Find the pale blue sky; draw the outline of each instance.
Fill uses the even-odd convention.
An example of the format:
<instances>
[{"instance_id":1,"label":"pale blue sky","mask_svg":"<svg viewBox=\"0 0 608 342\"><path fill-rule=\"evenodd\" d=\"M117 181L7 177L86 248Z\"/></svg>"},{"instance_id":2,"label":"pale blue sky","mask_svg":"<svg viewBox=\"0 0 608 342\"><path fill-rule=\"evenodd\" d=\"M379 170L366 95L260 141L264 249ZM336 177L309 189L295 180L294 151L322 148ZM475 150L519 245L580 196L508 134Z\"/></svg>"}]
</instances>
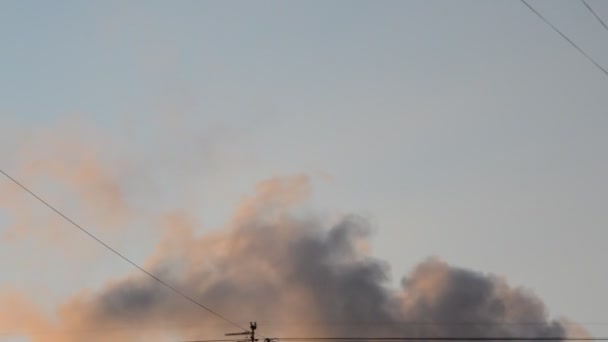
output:
<instances>
[{"instance_id":1,"label":"pale blue sky","mask_svg":"<svg viewBox=\"0 0 608 342\"><path fill-rule=\"evenodd\" d=\"M428 255L437 255L454 264L506 276L512 283L530 288L545 300L552 314L568 316L578 321L607 324L587 326L594 334L608 334L606 257L608 185L608 115L608 79L518 1L430 1L173 2L147 1L61 2L12 1L0 3L0 125L2 169L14 170L15 145L35 129L77 119L89 133L108 138L102 152L109 160L125 151L140 156L148 167L145 181L123 184L129 189L153 180L164 199L149 206L159 210L188 203L210 227L221 224L257 181L273 176L307 172L316 178L312 207L323 212L359 213L372 219L375 229L373 254L391 263L395 281ZM0 283L29 288L49 284L48 298L60 298L84 286L96 286L131 269L120 260L107 254L85 267L89 274L73 276L65 255L36 239L1 245ZM608 67L608 34L579 1L529 1L601 63ZM140 262L151 248L157 235L134 244L137 232L112 241ZM588 0L598 13L608 20L608 2ZM322 181L319 173L331 174L333 181ZM28 267L13 261L24 256ZM27 248L40 248L36 254L24 252ZM23 130L8 129L17 123Z\"/></svg>"}]
</instances>

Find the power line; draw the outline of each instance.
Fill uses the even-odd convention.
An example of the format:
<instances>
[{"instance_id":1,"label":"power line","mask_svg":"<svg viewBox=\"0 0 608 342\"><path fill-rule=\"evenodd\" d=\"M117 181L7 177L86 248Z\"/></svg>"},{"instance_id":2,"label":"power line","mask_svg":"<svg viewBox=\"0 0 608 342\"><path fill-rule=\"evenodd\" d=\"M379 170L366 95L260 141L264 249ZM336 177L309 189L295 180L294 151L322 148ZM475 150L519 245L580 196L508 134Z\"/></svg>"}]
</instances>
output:
<instances>
[{"instance_id":1,"label":"power line","mask_svg":"<svg viewBox=\"0 0 608 342\"><path fill-rule=\"evenodd\" d=\"M147 275L158 282L181 296L191 302L230 324L242 330L246 331L248 330L244 328L208 307L202 304L156 276L135 263L125 256L94 235L72 220L46 201L37 195L31 190L1 169L0 168L0 173L27 192L35 198L53 211L67 221L103 246Z\"/></svg>"},{"instance_id":2,"label":"power line","mask_svg":"<svg viewBox=\"0 0 608 342\"><path fill-rule=\"evenodd\" d=\"M507 341L536 340L541 341L570 340L586 340L590 341L603 340L608 340L608 338L576 338L554 337L309 337L305 338L277 338L277 340L284 341L415 341L419 340L426 341L465 341L469 340L482 341L494 340Z\"/></svg>"},{"instance_id":3,"label":"power line","mask_svg":"<svg viewBox=\"0 0 608 342\"><path fill-rule=\"evenodd\" d=\"M242 341L231 339L218 339L216 340L202 340L205 342L244 342L241 340ZM189 342L187 341L182 341L185 342Z\"/></svg>"},{"instance_id":4,"label":"power line","mask_svg":"<svg viewBox=\"0 0 608 342\"><path fill-rule=\"evenodd\" d=\"M273 341L292 341L303 342L322 341L326 341L330 342L335 341L344 342L379 341L401 342L414 341L608 341L608 338L600 337L582 337L578 338L574 337L304 337L300 338L291 337L287 338L273 338L268 340ZM179 341L182 342L216 342L213 340L190 340L188 341Z\"/></svg>"},{"instance_id":5,"label":"power line","mask_svg":"<svg viewBox=\"0 0 608 342\"><path fill-rule=\"evenodd\" d=\"M543 21L548 25L555 31L563 38L568 42L585 57L599 69L608 77L608 70L605 69L575 43L550 22L541 14L536 10L525 0L520 0L524 4Z\"/></svg>"},{"instance_id":6,"label":"power line","mask_svg":"<svg viewBox=\"0 0 608 342\"><path fill-rule=\"evenodd\" d=\"M259 325L270 326L278 326L303 327L312 326L335 327L339 328L343 327L347 327L351 330L357 327L368 330L370 326L376 326L380 327L387 326L491 326L540 326L547 325L547 322L484 322L440 322L418 321L382 322L380 321L374 322L357 321L345 322L267 322L261 321ZM24 334L33 335L79 335L96 334L104 332L127 331L142 331L170 330L183 329L197 327L218 327L221 323L204 322L195 324L160 325L156 324L154 326L120 325L101 326L95 329L77 330L33 331L18 330L12 331L0 331L0 336ZM608 322L559 322L563 326L607 326ZM232 339L223 339L219 340L204 340L207 342L237 342L240 340ZM234 322L238 324L244 324L247 322Z\"/></svg>"},{"instance_id":7,"label":"power line","mask_svg":"<svg viewBox=\"0 0 608 342\"><path fill-rule=\"evenodd\" d=\"M260 321L260 324L267 326L334 326L339 327L344 326L351 327L355 327L359 326L363 328L369 326L456 326L536 326L547 325L547 322L539 321L507 322L491 321L439 321L435 322L429 321L352 321L334 322L330 321L324 322L319 321L299 322L292 322L286 321L284 322ZM563 325L572 325L579 326L596 325L600 326L604 325L608 325L608 322L577 322L575 323L561 322L559 323Z\"/></svg>"},{"instance_id":8,"label":"power line","mask_svg":"<svg viewBox=\"0 0 608 342\"><path fill-rule=\"evenodd\" d=\"M608 30L608 26L606 24L601 18L593 9L585 0L580 0L602 25L606 30Z\"/></svg>"},{"instance_id":9,"label":"power line","mask_svg":"<svg viewBox=\"0 0 608 342\"><path fill-rule=\"evenodd\" d=\"M449 337L443 336L445 337L318 337L296 338L276 338L280 341L356 341L408 341L525 341L529 340L536 341L557 341L561 340L568 341L608 341L608 338L601 338L587 337L583 338L561 337Z\"/></svg>"}]
</instances>

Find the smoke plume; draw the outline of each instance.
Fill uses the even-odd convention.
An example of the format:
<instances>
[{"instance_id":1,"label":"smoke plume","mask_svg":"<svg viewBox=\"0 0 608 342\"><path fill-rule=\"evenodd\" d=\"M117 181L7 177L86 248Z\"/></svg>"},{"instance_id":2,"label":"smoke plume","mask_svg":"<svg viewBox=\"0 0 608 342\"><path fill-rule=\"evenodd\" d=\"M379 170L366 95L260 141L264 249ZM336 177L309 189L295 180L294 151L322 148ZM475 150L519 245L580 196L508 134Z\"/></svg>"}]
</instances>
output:
<instances>
[{"instance_id":1,"label":"smoke plume","mask_svg":"<svg viewBox=\"0 0 608 342\"><path fill-rule=\"evenodd\" d=\"M310 183L304 175L285 179L272 179L257 186L255 195L244 200L225 228L199 236L195 233L198 223L186 213L176 212L164 216L165 236L147 261L145 267L193 298L241 325L251 320L258 320L261 334L269 337L342 336L374 336L531 337L567 337L575 331L579 337L584 331L567 321L550 319L542 301L525 289L513 287L500 277L455 267L437 258L429 258L404 277L398 287L391 286L389 264L370 256L367 246L370 231L368 223L358 216L347 216L332 224L310 215L297 214L294 210L310 193ZM45 318L27 303L21 303L22 320L12 315L13 328L22 331L36 341L73 341L86 339L96 341L159 341L217 337L236 329L142 274L134 272L130 277L111 281L98 290L79 293L58 308L55 319ZM51 332L45 335L36 335L36 328ZM8 317L9 312L0 312L0 321ZM16 298L4 298L1 306ZM29 327L23 320L31 320Z\"/></svg>"}]
</instances>

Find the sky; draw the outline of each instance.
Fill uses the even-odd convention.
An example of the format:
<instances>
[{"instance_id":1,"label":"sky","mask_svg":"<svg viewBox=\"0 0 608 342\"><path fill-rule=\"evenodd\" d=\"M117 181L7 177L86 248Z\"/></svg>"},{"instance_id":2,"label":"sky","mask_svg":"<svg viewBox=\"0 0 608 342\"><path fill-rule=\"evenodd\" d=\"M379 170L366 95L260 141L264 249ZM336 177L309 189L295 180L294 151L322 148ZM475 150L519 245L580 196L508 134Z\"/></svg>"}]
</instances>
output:
<instances>
[{"instance_id":1,"label":"sky","mask_svg":"<svg viewBox=\"0 0 608 342\"><path fill-rule=\"evenodd\" d=\"M183 215L194 238L204 240L275 211L293 218L289 226L302 227L309 220L329 231L353 214L366 222L365 248L352 252L389 264L387 287L399 288L405 273L416 279L427 264L440 269L466 269L503 278L514 288L523 287L543 301L551 317L568 317L594 335L607 335L608 275L604 270L608 193L608 155L606 77L519 1L209 1L3 2L0 6L0 167L135 262L155 268L171 255L171 238L185 233L167 223ZM99 293L137 275L133 268L9 183L3 180L0 184L0 296L26 298L41 323L33 327L16 324L1 326L6 341L28 341L37 338L29 333L56 329L46 320L77 330L80 326L56 310L89 293ZM529 0L532 5L604 66L608 66L608 33L578 0ZM597 13L608 20L608 2L587 0ZM287 236L302 236L297 228ZM196 265L195 253L186 260ZM293 317L309 317L300 311Z\"/></svg>"}]
</instances>

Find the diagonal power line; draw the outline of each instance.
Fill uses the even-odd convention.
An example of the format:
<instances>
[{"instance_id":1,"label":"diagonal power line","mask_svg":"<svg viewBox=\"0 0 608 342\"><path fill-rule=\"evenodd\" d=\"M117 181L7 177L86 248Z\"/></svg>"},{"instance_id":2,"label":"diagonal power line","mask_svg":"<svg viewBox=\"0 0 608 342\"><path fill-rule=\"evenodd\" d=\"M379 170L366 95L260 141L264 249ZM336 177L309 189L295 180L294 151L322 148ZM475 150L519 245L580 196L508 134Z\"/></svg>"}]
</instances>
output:
<instances>
[{"instance_id":1,"label":"diagonal power line","mask_svg":"<svg viewBox=\"0 0 608 342\"><path fill-rule=\"evenodd\" d=\"M115 249L110 246L78 224L64 214L14 178L1 169L0 172L1 173L10 180L57 214L100 244L124 260L150 277L174 292L189 301L205 310L232 325L246 332L247 330L235 322L230 320L222 315L182 292L175 287L169 284L143 268Z\"/></svg>"},{"instance_id":2,"label":"diagonal power line","mask_svg":"<svg viewBox=\"0 0 608 342\"><path fill-rule=\"evenodd\" d=\"M575 43L550 22L541 14L536 10L525 0L520 0L524 4L544 22L549 26L568 42L585 57L593 64L599 69L608 77L608 70L605 69Z\"/></svg>"},{"instance_id":3,"label":"diagonal power line","mask_svg":"<svg viewBox=\"0 0 608 342\"><path fill-rule=\"evenodd\" d=\"M593 9L585 0L581 0L581 1L586 7L595 17L601 24L606 30L608 30L608 26L606 24L601 18Z\"/></svg>"}]
</instances>

